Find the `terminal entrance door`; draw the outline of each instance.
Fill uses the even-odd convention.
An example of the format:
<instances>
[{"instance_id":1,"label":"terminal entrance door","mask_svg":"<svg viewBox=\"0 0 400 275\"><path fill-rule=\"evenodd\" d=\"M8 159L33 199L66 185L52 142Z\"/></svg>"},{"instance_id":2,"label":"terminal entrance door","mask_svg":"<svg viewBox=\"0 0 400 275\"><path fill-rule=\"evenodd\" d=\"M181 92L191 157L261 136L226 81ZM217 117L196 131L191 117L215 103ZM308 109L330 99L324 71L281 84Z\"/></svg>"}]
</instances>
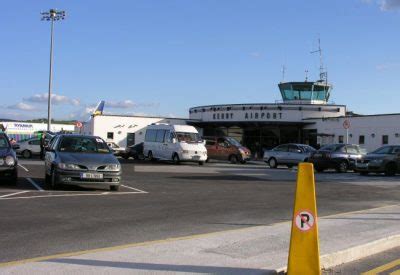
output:
<instances>
[{"instance_id":1,"label":"terminal entrance door","mask_svg":"<svg viewBox=\"0 0 400 275\"><path fill-rule=\"evenodd\" d=\"M128 147L135 144L135 133L127 133L127 147Z\"/></svg>"}]
</instances>

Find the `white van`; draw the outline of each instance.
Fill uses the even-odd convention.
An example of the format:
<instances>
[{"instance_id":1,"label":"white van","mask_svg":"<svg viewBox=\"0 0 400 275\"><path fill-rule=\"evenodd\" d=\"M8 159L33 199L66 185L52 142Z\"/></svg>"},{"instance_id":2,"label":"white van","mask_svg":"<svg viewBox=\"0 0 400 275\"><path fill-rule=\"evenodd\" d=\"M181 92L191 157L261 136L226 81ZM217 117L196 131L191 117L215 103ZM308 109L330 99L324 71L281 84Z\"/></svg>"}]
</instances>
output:
<instances>
[{"instance_id":1,"label":"white van","mask_svg":"<svg viewBox=\"0 0 400 275\"><path fill-rule=\"evenodd\" d=\"M144 145L144 154L148 159L153 160L157 159L164 160L171 160L177 164L181 161L186 161L197 162L202 166L207 159L207 150L195 127L187 125L181 125L159 124L158 123L147 126Z\"/></svg>"}]
</instances>

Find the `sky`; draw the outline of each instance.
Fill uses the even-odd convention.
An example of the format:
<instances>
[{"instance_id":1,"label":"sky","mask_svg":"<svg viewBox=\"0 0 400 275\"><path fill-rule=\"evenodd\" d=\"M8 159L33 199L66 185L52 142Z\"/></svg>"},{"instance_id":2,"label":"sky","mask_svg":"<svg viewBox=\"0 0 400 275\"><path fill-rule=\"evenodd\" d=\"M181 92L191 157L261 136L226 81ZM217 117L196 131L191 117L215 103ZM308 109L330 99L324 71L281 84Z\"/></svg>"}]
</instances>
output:
<instances>
[{"instance_id":1,"label":"sky","mask_svg":"<svg viewBox=\"0 0 400 275\"><path fill-rule=\"evenodd\" d=\"M304 81L306 69L310 80L318 79L319 56L310 52L317 49L320 36L324 63L333 87L331 101L337 104L346 104L351 111L362 114L400 113L400 34L400 0L337 0L333 1L309 0L288 1L254 0L117 0L15 1L0 0L2 14L0 18L0 117L19 120L46 117L49 65L50 23L41 19L40 12L54 8L66 11L66 20L55 22L54 39L53 117L57 119L85 120L98 101L106 100L105 113L188 117L188 108L203 105L239 103L271 103L281 99L277 84L283 80L282 65L286 67L284 81Z\"/></svg>"}]
</instances>

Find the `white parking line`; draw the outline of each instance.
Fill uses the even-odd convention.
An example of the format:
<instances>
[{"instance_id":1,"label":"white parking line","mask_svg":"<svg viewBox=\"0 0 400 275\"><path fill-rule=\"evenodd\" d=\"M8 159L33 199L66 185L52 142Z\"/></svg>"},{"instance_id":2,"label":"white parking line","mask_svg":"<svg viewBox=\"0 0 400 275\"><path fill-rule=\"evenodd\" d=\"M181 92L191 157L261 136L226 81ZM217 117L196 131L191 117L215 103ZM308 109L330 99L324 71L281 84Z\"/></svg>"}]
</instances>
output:
<instances>
[{"instance_id":1,"label":"white parking line","mask_svg":"<svg viewBox=\"0 0 400 275\"><path fill-rule=\"evenodd\" d=\"M21 191L19 192L13 193L5 195L0 196L0 198L4 198L19 194L26 193L30 191Z\"/></svg>"},{"instance_id":2,"label":"white parking line","mask_svg":"<svg viewBox=\"0 0 400 275\"><path fill-rule=\"evenodd\" d=\"M103 196L118 195L137 194L143 194L148 192L114 192L116 193L111 192L107 194L102 193L90 194L70 194L50 195L43 195L37 196L17 197L10 197L0 198L0 200L22 199L31 199L38 198L57 197L68 197L87 196Z\"/></svg>"},{"instance_id":3,"label":"white parking line","mask_svg":"<svg viewBox=\"0 0 400 275\"><path fill-rule=\"evenodd\" d=\"M43 189L30 178L26 178L36 189L42 192L43 191L45 191Z\"/></svg>"},{"instance_id":4,"label":"white parking line","mask_svg":"<svg viewBox=\"0 0 400 275\"><path fill-rule=\"evenodd\" d=\"M25 167L22 165L18 163L19 168L20 167L27 172L29 172L29 170Z\"/></svg>"},{"instance_id":5,"label":"white parking line","mask_svg":"<svg viewBox=\"0 0 400 275\"><path fill-rule=\"evenodd\" d=\"M141 193L148 193L148 192L138 189L128 186L120 184L122 185L120 186L124 186L123 187L137 191Z\"/></svg>"}]
</instances>

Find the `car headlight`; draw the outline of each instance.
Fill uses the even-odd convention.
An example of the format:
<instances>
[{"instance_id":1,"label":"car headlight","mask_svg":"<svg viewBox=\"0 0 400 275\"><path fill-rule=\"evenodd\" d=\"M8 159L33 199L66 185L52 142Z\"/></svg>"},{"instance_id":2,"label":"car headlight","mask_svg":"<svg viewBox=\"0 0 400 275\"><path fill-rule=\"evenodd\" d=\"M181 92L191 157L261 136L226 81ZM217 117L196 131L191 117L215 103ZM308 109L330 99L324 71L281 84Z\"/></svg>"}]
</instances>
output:
<instances>
[{"instance_id":1,"label":"car headlight","mask_svg":"<svg viewBox=\"0 0 400 275\"><path fill-rule=\"evenodd\" d=\"M15 161L14 157L10 156L7 156L4 161L5 161L5 164L9 166L13 166L15 163Z\"/></svg>"},{"instance_id":2,"label":"car headlight","mask_svg":"<svg viewBox=\"0 0 400 275\"><path fill-rule=\"evenodd\" d=\"M106 171L119 171L120 169L120 165L118 164L109 164L111 165L107 165L104 169Z\"/></svg>"},{"instance_id":3,"label":"car headlight","mask_svg":"<svg viewBox=\"0 0 400 275\"><path fill-rule=\"evenodd\" d=\"M58 165L58 169L59 168L63 170L82 170L78 165L74 164L63 163L59 163Z\"/></svg>"}]
</instances>

